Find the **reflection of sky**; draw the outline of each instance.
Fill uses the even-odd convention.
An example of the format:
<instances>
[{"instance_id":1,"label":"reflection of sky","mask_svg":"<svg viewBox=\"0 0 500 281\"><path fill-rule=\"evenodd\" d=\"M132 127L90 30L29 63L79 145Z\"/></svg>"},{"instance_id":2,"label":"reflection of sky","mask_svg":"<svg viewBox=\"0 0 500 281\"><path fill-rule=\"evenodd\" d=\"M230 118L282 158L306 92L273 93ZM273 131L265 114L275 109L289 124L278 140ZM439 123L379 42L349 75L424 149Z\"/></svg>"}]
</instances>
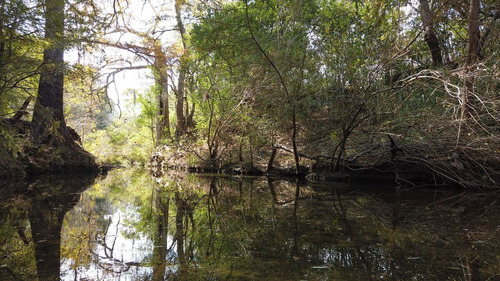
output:
<instances>
[{"instance_id":1,"label":"reflection of sky","mask_svg":"<svg viewBox=\"0 0 500 281\"><path fill-rule=\"evenodd\" d=\"M117 280L123 281L143 279L143 277L151 276L153 269L148 263L152 257L153 249L153 243L151 239L137 232L137 229L126 225L127 221L139 221L141 216L137 209L132 207L123 208L124 210L118 209L116 205L110 208L106 208L107 212L102 217L111 221L106 234L105 239L93 233L92 250L92 262L89 264L78 266L75 279L75 270L71 268L74 263L73 259L61 257L61 280ZM83 202L81 200L76 207L68 213L66 218L70 217L75 219L86 220L82 217L78 217L71 213L77 210ZM103 205L112 204L118 204L122 206L126 205L131 206L128 202L107 202ZM172 239L169 235L167 239L167 247L172 244ZM133 238L128 238L126 233L134 233ZM87 222L87 229L92 229L89 224L94 222ZM62 234L64 237L64 232L69 230L63 227ZM146 266L140 264L142 263L148 264ZM97 204L94 208L99 208ZM103 212L102 207L99 212Z\"/></svg>"},{"instance_id":2,"label":"reflection of sky","mask_svg":"<svg viewBox=\"0 0 500 281\"><path fill-rule=\"evenodd\" d=\"M190 178L190 183L179 181L192 207L196 228L183 224L190 229L185 239L186 271L178 271L177 249L172 245L172 237L168 237L166 243L165 272L180 275L186 273L193 274L198 277L190 280L224 279L228 271L234 272L235 276L252 276L247 279L258 280L368 280L374 279L417 280L429 279L433 280L458 279L461 273L451 260L462 255L461 236L452 244L435 239L433 232L421 228L423 224L445 233L457 233L455 226L443 226L443 214L440 208L431 213L426 208L436 195L435 191L430 192L410 190L398 193L386 193L379 197L359 191L359 195L340 195L333 202L330 193L322 193L319 186L315 192L309 187L301 187L301 197L293 203L281 204L274 203L270 188L257 189L261 182L244 182L240 185L235 181L220 178L219 193L213 197L214 205L205 203L202 186L209 187L208 179ZM97 188L87 190L80 202L67 216L71 223L64 223L76 229L63 229L63 236L71 234L76 237L87 230L94 233L100 231L103 239L93 236L91 257L81 260L75 275L71 268L72 261L64 258L61 267L61 280L150 280L153 274L153 227L146 223L155 210L151 206L155 201L152 181L144 180L129 181L119 179L132 177L130 172L116 170L109 173L106 183ZM396 228L388 222L387 208L402 208L408 204L412 206L410 212L416 212L416 203L423 206L422 222L400 222L406 224ZM295 195L295 183L275 183L276 198L286 201ZM177 210L171 189L158 196L170 196L170 233L176 230L175 217ZM98 241L105 240L107 247L114 247L112 257ZM342 202L343 212L336 211L335 202ZM399 213L408 214L408 209L396 209ZM198 188L195 193L188 193L191 186ZM265 270L268 278L264 278L259 272ZM488 253L485 248L479 251L481 255ZM439 263L441 268L427 266ZM105 234L103 229L109 222L109 227ZM486 237L497 237L492 233L488 233ZM417 202L406 198L419 198ZM347 186L346 191L356 187ZM467 253L471 253L472 249L466 248ZM496 261L494 256L487 261ZM369 191L374 192L371 184Z\"/></svg>"}]
</instances>

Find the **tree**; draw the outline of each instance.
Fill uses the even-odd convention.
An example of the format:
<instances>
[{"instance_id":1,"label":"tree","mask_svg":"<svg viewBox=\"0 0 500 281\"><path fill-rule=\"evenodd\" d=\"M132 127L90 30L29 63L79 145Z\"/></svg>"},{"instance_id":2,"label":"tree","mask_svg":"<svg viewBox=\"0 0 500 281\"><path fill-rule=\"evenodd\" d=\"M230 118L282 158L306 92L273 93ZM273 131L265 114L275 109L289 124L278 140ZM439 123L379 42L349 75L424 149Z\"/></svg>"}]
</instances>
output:
<instances>
[{"instance_id":1,"label":"tree","mask_svg":"<svg viewBox=\"0 0 500 281\"><path fill-rule=\"evenodd\" d=\"M466 65L469 68L468 71L471 71L474 64L478 61L480 48L479 18L480 2L479 0L470 0L470 6L468 22L468 28L467 51ZM475 95L473 91L474 78L472 77L466 80L466 85L467 93L464 98L464 105L468 104L467 100L467 96Z\"/></svg>"},{"instance_id":2,"label":"tree","mask_svg":"<svg viewBox=\"0 0 500 281\"><path fill-rule=\"evenodd\" d=\"M34 110L32 121L35 127L34 134L38 141L44 142L50 139L55 141L56 134L67 135L63 111L64 75L64 12L65 4L64 0L47 0L45 3L45 35L46 45L44 49L43 63L40 69L40 80L38 88L38 93ZM48 132L54 130L54 132Z\"/></svg>"},{"instance_id":3,"label":"tree","mask_svg":"<svg viewBox=\"0 0 500 281\"><path fill-rule=\"evenodd\" d=\"M0 1L0 117L11 116L21 105L27 98L36 96L37 79L37 72L42 60L40 53L42 46L39 38L32 35L38 33L41 27L40 9L36 3L28 3L24 1Z\"/></svg>"},{"instance_id":4,"label":"tree","mask_svg":"<svg viewBox=\"0 0 500 281\"><path fill-rule=\"evenodd\" d=\"M158 141L171 137L170 126L170 112L169 108L168 85L168 74L167 59L165 53L162 49L161 43L155 40L154 47L154 66L153 71L155 79L155 86L157 93L158 101L157 126L157 133L156 140Z\"/></svg>"},{"instance_id":5,"label":"tree","mask_svg":"<svg viewBox=\"0 0 500 281\"><path fill-rule=\"evenodd\" d=\"M178 71L178 78L176 96L176 113L177 119L176 132L176 136L179 137L185 134L187 129L187 120L189 113L185 114L184 112L185 90L186 76L187 70L187 66L189 55L186 36L187 36L185 27L183 22L181 13L184 2L183 0L175 0L175 12L178 31L179 31L182 45L180 60L180 63ZM188 108L188 105L186 101L186 108Z\"/></svg>"},{"instance_id":6,"label":"tree","mask_svg":"<svg viewBox=\"0 0 500 281\"><path fill-rule=\"evenodd\" d=\"M420 4L420 11L422 19L424 31L424 40L427 44L432 57L433 64L436 66L440 66L443 62L440 44L433 25L434 20L434 16L430 9L428 0L419 0Z\"/></svg>"}]
</instances>

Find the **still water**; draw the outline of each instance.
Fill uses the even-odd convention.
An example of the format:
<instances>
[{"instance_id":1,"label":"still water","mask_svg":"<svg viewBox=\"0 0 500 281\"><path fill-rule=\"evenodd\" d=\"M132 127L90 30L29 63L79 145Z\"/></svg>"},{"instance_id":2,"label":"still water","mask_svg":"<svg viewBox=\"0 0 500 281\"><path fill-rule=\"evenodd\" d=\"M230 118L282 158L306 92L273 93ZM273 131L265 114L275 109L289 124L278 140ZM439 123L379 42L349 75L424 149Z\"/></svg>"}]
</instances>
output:
<instances>
[{"instance_id":1,"label":"still water","mask_svg":"<svg viewBox=\"0 0 500 281\"><path fill-rule=\"evenodd\" d=\"M451 190L404 189L391 186L347 183L324 185L278 179L197 176L183 173L173 173L154 180L146 171L123 169L111 171L105 178L74 177L70 178L48 177L21 183L0 183L0 280L500 280L500 211L497 194L463 193Z\"/></svg>"}]
</instances>

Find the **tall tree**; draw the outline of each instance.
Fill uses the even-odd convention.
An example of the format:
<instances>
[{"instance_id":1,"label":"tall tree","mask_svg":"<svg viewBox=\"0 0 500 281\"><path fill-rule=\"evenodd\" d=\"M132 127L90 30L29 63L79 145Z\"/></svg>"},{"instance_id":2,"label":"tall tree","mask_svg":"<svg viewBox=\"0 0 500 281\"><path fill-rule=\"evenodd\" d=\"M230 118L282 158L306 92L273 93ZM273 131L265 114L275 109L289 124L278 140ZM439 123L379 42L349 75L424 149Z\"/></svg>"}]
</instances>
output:
<instances>
[{"instance_id":1,"label":"tall tree","mask_svg":"<svg viewBox=\"0 0 500 281\"><path fill-rule=\"evenodd\" d=\"M474 94L474 83L473 68L474 64L478 61L478 56L480 45L479 20L480 0L470 0L470 7L468 21L468 28L467 51L466 63L467 69L467 73L465 81L465 90L463 94L462 107L463 114L470 114L471 100Z\"/></svg>"},{"instance_id":2,"label":"tall tree","mask_svg":"<svg viewBox=\"0 0 500 281\"><path fill-rule=\"evenodd\" d=\"M46 0L45 5L45 33L46 47L44 48L43 63L40 69L40 80L38 90L38 94L34 110L32 121L35 127L35 137L40 138L51 126L64 135L66 131L63 109L64 45L64 12L65 4L64 0Z\"/></svg>"},{"instance_id":3,"label":"tall tree","mask_svg":"<svg viewBox=\"0 0 500 281\"><path fill-rule=\"evenodd\" d=\"M466 59L466 71L467 75L465 75L464 88L462 92L461 122L469 116L472 112L472 102L474 95L474 84L475 80L473 67L478 60L478 55L480 48L479 18L480 0L470 0L470 4L468 22L467 56ZM459 130L459 135L457 141L458 142L461 133Z\"/></svg>"},{"instance_id":4,"label":"tall tree","mask_svg":"<svg viewBox=\"0 0 500 281\"><path fill-rule=\"evenodd\" d=\"M177 119L176 132L176 136L182 136L186 131L186 117L184 114L184 107L185 85L186 74L187 70L186 65L188 53L187 52L186 31L181 15L182 6L184 2L183 0L175 0L175 11L176 15L177 27L179 31L182 45L182 51L180 61L176 98L176 113Z\"/></svg>"},{"instance_id":5,"label":"tall tree","mask_svg":"<svg viewBox=\"0 0 500 281\"><path fill-rule=\"evenodd\" d=\"M171 134L170 129L169 109L168 88L168 79L167 70L168 70L165 52L163 51L161 42L157 41L153 45L154 51L154 58L155 58L153 71L155 79L155 86L158 96L158 101L159 109L157 119L157 134L156 138L158 142L165 137L170 138Z\"/></svg>"},{"instance_id":6,"label":"tall tree","mask_svg":"<svg viewBox=\"0 0 500 281\"><path fill-rule=\"evenodd\" d=\"M419 0L420 4L420 12L422 19L424 31L424 40L427 44L431 54L433 63L436 67L437 66L441 65L443 61L439 41L434 28L434 16L430 9L428 0Z\"/></svg>"}]
</instances>

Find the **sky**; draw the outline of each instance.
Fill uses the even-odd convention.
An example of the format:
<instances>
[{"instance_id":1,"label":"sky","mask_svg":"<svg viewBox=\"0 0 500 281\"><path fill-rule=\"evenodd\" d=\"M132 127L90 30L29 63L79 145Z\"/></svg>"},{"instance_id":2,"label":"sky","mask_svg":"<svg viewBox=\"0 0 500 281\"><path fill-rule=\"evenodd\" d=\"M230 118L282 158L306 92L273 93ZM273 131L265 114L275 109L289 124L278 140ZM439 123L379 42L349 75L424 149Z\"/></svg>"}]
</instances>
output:
<instances>
[{"instance_id":1,"label":"sky","mask_svg":"<svg viewBox=\"0 0 500 281\"><path fill-rule=\"evenodd\" d=\"M120 26L126 25L131 29L142 32L161 40L163 46L168 46L174 44L179 36L177 31L173 30L175 26L175 13L173 0L132 0L134 1L127 1L131 4L123 10L123 16L120 20ZM71 64L79 61L97 66L101 65L106 58L116 62L109 65L103 69L101 74L105 75L124 67L147 66L148 62L138 57L131 52L111 47L105 47L104 52L96 51L93 53L86 53L82 61L82 55L79 56L77 50L70 50L66 52L65 57L67 62ZM127 98L124 94L128 89L134 89L141 93L148 88L154 83L151 71L146 69L138 69L121 71L114 76L115 82L108 87L108 95L115 105L118 103L124 114L131 110L126 108ZM143 39L131 33L124 32L111 34L106 38L111 42L116 42L140 45L142 44ZM153 34L152 30L171 30L167 32ZM155 25L155 18L161 17L160 23ZM107 5L105 9L111 9L111 5ZM121 62L118 58L122 58Z\"/></svg>"}]
</instances>

